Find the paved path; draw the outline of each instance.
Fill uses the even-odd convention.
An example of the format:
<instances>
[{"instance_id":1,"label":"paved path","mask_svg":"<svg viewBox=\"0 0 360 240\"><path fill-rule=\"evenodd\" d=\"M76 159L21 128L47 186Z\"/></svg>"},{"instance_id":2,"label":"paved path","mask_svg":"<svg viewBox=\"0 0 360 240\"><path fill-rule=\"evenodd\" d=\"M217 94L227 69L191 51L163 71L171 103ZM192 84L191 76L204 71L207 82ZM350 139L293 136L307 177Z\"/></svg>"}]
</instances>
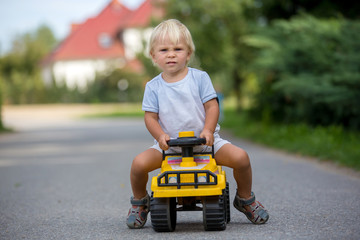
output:
<instances>
[{"instance_id":1,"label":"paved path","mask_svg":"<svg viewBox=\"0 0 360 240\"><path fill-rule=\"evenodd\" d=\"M5 109L4 118L6 123L20 130L19 132L0 135L0 239L148 239L360 239L360 179L357 173L335 170L324 165L298 157L285 154L265 148L228 136L233 143L241 146L247 150L252 160L254 180L253 188L258 198L270 211L270 220L266 225L258 226L249 223L245 216L231 207L231 221L224 232L203 232L202 214L198 212L179 212L176 231L172 233L157 233L152 230L150 220L142 230L129 230L125 224L131 192L129 182L129 170L132 158L151 144L152 138L147 132L141 119L98 119L84 120L71 118L80 113L82 108L75 111L72 107L65 112L56 106L50 113L42 109ZM230 171L226 169L230 184L231 200L234 196L235 184Z\"/></svg>"}]
</instances>

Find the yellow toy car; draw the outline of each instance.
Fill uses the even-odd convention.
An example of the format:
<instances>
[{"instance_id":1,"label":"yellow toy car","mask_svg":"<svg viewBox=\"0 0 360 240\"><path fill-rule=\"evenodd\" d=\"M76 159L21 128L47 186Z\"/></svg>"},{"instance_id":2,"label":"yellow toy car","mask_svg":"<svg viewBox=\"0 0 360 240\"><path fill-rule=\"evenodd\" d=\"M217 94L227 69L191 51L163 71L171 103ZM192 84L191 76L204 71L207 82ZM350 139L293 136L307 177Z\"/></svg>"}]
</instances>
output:
<instances>
[{"instance_id":1,"label":"yellow toy car","mask_svg":"<svg viewBox=\"0 0 360 240\"><path fill-rule=\"evenodd\" d=\"M160 232L165 232L174 231L176 226L177 211L203 211L203 223L205 230L209 231L214 230L224 230L230 219L229 186L226 180L226 175L221 166L217 166L214 157L214 146L211 152L207 152L197 153L193 152L193 146L200 145L207 143L204 138L196 138L193 131L190 132L180 132L178 138L170 140L167 144L171 147L181 147L182 154L166 154L163 151L163 159L161 171L158 175L152 178L151 189L152 191L150 203L150 210L152 226L155 231Z\"/></svg>"}]
</instances>

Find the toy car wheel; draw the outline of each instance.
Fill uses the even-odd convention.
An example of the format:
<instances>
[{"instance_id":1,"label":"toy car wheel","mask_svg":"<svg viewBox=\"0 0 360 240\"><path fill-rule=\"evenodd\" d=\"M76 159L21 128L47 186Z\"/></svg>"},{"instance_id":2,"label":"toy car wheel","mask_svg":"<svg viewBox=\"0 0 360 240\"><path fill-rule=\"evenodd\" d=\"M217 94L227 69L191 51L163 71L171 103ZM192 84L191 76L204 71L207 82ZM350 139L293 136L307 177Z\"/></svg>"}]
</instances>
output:
<instances>
[{"instance_id":1,"label":"toy car wheel","mask_svg":"<svg viewBox=\"0 0 360 240\"><path fill-rule=\"evenodd\" d=\"M207 231L214 231L225 230L226 228L226 211L225 194L218 196L208 196L203 198L203 221L204 229Z\"/></svg>"},{"instance_id":2,"label":"toy car wheel","mask_svg":"<svg viewBox=\"0 0 360 240\"><path fill-rule=\"evenodd\" d=\"M176 224L176 198L157 198L151 197L150 204L150 210L152 226L155 231L160 232L170 232L175 230Z\"/></svg>"},{"instance_id":3,"label":"toy car wheel","mask_svg":"<svg viewBox=\"0 0 360 240\"><path fill-rule=\"evenodd\" d=\"M226 215L226 223L229 223L231 219L230 214L230 203L229 188L229 184L227 181L226 183L225 195L225 199Z\"/></svg>"}]
</instances>

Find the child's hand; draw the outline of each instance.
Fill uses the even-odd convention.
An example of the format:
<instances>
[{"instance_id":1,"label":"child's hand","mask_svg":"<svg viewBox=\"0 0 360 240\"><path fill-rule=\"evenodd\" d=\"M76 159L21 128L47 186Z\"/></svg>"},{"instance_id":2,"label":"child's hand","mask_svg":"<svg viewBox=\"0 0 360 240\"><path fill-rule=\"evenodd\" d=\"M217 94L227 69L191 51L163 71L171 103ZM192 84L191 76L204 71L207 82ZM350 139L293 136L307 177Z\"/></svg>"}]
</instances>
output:
<instances>
[{"instance_id":1,"label":"child's hand","mask_svg":"<svg viewBox=\"0 0 360 240\"><path fill-rule=\"evenodd\" d=\"M214 144L214 137L212 131L204 129L201 133L200 136L200 138L205 138L206 140L206 145L211 146Z\"/></svg>"},{"instance_id":2,"label":"child's hand","mask_svg":"<svg viewBox=\"0 0 360 240\"><path fill-rule=\"evenodd\" d=\"M161 149L165 151L169 149L169 147L167 143L167 141L171 140L170 139L169 135L165 134L161 135L160 136L158 139L158 142Z\"/></svg>"}]
</instances>

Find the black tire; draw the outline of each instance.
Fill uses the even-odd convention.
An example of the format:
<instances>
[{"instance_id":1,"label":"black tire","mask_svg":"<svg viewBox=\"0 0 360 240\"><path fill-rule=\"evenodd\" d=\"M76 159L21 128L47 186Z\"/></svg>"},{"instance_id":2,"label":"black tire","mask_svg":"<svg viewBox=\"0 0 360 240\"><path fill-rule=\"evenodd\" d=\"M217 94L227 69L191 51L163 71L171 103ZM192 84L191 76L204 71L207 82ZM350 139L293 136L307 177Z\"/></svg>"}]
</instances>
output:
<instances>
[{"instance_id":1,"label":"black tire","mask_svg":"<svg viewBox=\"0 0 360 240\"><path fill-rule=\"evenodd\" d=\"M229 223L231 219L230 212L230 195L229 184L227 181L226 183L225 196L226 212L226 223Z\"/></svg>"},{"instance_id":2,"label":"black tire","mask_svg":"<svg viewBox=\"0 0 360 240\"><path fill-rule=\"evenodd\" d=\"M160 232L171 232L175 230L176 226L176 198L155 198L151 197L150 204L150 211L152 226L155 231Z\"/></svg>"},{"instance_id":3,"label":"black tire","mask_svg":"<svg viewBox=\"0 0 360 240\"><path fill-rule=\"evenodd\" d=\"M226 206L224 193L223 195L217 196L208 196L203 198L203 221L204 229L207 231L218 231L225 230L226 228Z\"/></svg>"}]
</instances>

